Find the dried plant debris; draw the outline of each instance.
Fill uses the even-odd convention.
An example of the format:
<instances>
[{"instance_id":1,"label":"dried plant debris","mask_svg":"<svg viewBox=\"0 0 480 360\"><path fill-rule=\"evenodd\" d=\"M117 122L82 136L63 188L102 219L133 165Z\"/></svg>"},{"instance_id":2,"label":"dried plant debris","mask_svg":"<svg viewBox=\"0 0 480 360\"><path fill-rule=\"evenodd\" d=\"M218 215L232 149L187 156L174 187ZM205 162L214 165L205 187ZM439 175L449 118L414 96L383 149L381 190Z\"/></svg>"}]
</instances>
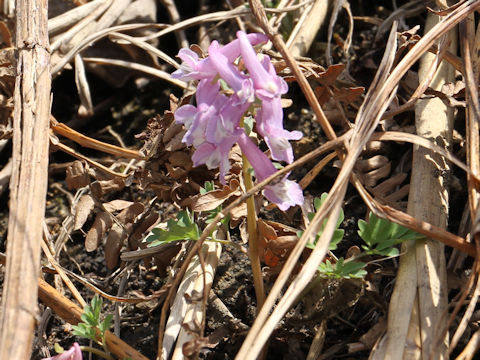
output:
<instances>
[{"instance_id":1,"label":"dried plant debris","mask_svg":"<svg viewBox=\"0 0 480 360\"><path fill-rule=\"evenodd\" d=\"M391 334L392 285L406 281L397 267L405 261L406 247L424 246L424 234L453 244L473 256L480 231L478 203L478 48L479 41L478 18L479 0L453 4L446 1L385 1L359 8L360 2L332 1L329 23L317 33L309 53L290 59L280 40L294 37L310 2L294 1L267 1L185 2L170 0L57 0L49 2L53 110L50 139L52 148L45 238L54 250L44 263L45 280L56 286L54 300L43 300L53 309L61 294L75 294L75 285L88 304L94 290L108 299L100 310L102 314L113 313L113 302L133 302L127 296L135 295L136 306L115 304L114 329L146 358L156 358L174 297L198 307L206 317L179 325L190 339L175 353L180 358L228 359L258 357L260 344L270 334L270 346L265 349L266 359L382 358L383 334ZM276 186L288 176L302 188L305 203L284 213L264 199L265 189L256 189L250 211L244 198L249 174L258 184L263 168L243 169L242 149L236 145L221 154L230 163L228 171L193 165L192 157L197 148L184 144L191 124L175 112L183 106L203 103L195 89L205 89L222 78L216 93L222 101L240 95L252 105L244 111L250 118L234 129L244 131L258 156L270 163L278 150L288 148L286 133L295 133L291 159L309 158L298 163L276 159L271 165L285 173L268 185ZM424 175L445 179L445 186L450 185L451 209L447 229L436 228L406 214L411 187L412 153L421 143L434 153L442 141L418 136L414 109L417 103L437 99L455 115L452 143L439 154L460 167ZM450 256L448 301L456 306L449 325L451 358L472 359L478 348L475 306L478 295L478 264L460 251L447 248L445 255ZM1 165L9 161L16 65L12 21L7 14L0 18L0 137ZM223 248L212 289L184 294L178 285L190 259L200 262L197 276L210 265L196 250L206 237L207 244ZM53 322L42 322L33 358L49 358L54 341L67 349L79 339ZM459 26L460 54L446 48L449 42L431 33L424 33L424 21L428 13L443 17L443 22L464 18L469 10L468 20ZM419 49L434 55L430 76L441 59L455 69L455 78L439 87L422 78L412 60ZM279 138L266 138L259 132L274 133L259 116L267 97L276 99L275 110L287 120L285 126L274 124ZM255 39L254 56L227 57L244 33ZM110 116L110 107L122 102L141 104L141 116L132 120L122 110ZM260 311L253 276L261 277L267 295L272 294ZM263 78L276 80L267 86L256 77L250 98L244 91L258 67L266 71ZM214 77L193 72L213 66L207 61L218 61L225 73ZM382 239L378 231L366 231L377 224L377 228L397 228L402 233ZM77 279L66 292L56 271ZM244 84L238 89L223 77L229 69ZM325 227L332 210L340 208L332 232ZM99 141L107 127L120 145ZM73 120L56 109L59 99L67 99L65 114L76 114ZM248 253L258 252L259 266L255 276ZM137 136L127 140L122 132L126 127ZM395 25L401 30L393 31L385 48L385 35ZM61 151L79 160L65 162ZM266 6L264 20L254 12ZM344 196L339 184L350 182ZM7 165L1 170L8 178L11 171ZM426 40L439 38L423 48ZM5 200L1 214L8 213ZM224 117L221 106L214 111Z\"/></svg>"},{"instance_id":2,"label":"dried plant debris","mask_svg":"<svg viewBox=\"0 0 480 360\"><path fill-rule=\"evenodd\" d=\"M142 189L152 189L161 200L183 206L191 206L193 200L192 197L198 194L200 187L207 181L215 179L215 172L202 167L193 168L191 157L194 149L188 148L182 142L185 132L181 124L175 123L173 113L177 107L189 102L190 97L186 97L179 100L171 96L171 110L164 112L163 116L158 115L148 121L146 130L135 137L145 143L141 150L147 160L144 168L135 175Z\"/></svg>"},{"instance_id":3,"label":"dried plant debris","mask_svg":"<svg viewBox=\"0 0 480 360\"><path fill-rule=\"evenodd\" d=\"M16 70L15 69L16 63L15 54L15 50L12 43L11 26L10 22L0 21L0 35L1 39L0 48L0 139L10 138L12 134L12 126L13 94L15 83Z\"/></svg>"}]
</instances>

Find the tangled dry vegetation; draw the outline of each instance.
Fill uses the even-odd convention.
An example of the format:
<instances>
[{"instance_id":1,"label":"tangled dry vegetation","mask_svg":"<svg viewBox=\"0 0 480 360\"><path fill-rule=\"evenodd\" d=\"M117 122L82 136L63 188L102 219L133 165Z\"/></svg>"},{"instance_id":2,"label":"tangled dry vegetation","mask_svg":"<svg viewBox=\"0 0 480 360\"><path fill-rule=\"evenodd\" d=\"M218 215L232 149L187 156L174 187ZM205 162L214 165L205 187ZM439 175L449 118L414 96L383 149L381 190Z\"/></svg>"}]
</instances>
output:
<instances>
[{"instance_id":1,"label":"tangled dry vegetation","mask_svg":"<svg viewBox=\"0 0 480 360\"><path fill-rule=\"evenodd\" d=\"M282 0L276 1L59 0L48 1L4 0L1 4L0 142L1 150L0 191L2 197L0 251L0 360L52 357L55 342L67 349L76 341L98 358L119 359L332 359L336 357L382 359L472 359L480 346L477 300L480 294L479 274L480 106L478 93L480 56L479 0L449 1ZM189 48L204 57L212 40L226 45L238 31L266 33L270 41L257 49L270 57L276 71L291 87L282 100L286 128L303 132L303 138L293 143L296 160L254 186L248 184L240 149L230 151L230 169L223 185L217 170L192 164L194 149L183 142L186 129L174 119L177 108L194 103L195 83L170 77L180 66L175 56L181 48ZM263 188L288 174L303 188L305 203L282 213L260 195ZM375 222L394 227L404 238L380 248L381 241L373 235L362 248L362 230ZM90 335L78 336L84 307L99 310ZM359 264L347 271L345 264Z\"/></svg>"}]
</instances>

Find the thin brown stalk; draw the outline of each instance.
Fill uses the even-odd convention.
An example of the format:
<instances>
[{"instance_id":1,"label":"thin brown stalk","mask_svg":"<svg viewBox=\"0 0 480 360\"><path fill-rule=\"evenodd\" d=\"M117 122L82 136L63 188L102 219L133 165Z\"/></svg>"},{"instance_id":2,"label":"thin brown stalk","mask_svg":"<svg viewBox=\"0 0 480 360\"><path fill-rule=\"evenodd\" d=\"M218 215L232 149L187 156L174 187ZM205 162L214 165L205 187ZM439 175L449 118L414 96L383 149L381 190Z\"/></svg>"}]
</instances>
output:
<instances>
[{"instance_id":1,"label":"thin brown stalk","mask_svg":"<svg viewBox=\"0 0 480 360\"><path fill-rule=\"evenodd\" d=\"M14 95L13 141L13 168L10 183L10 195L7 246L7 256L0 322L0 359L30 359L37 313L37 291L41 252L40 247L42 236L48 173L49 122L51 78L49 68L50 57L47 24L47 0L17 0L15 4L16 10L16 32L15 41L17 64Z\"/></svg>"}]
</instances>

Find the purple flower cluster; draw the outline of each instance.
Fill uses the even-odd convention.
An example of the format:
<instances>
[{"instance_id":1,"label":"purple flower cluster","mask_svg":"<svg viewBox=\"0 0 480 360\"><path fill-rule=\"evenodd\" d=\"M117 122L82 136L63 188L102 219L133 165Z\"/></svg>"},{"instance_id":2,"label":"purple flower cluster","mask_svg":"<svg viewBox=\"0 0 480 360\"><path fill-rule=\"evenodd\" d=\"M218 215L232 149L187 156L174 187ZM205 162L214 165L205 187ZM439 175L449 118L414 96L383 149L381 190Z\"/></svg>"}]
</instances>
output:
<instances>
[{"instance_id":1,"label":"purple flower cluster","mask_svg":"<svg viewBox=\"0 0 480 360\"><path fill-rule=\"evenodd\" d=\"M299 140L303 135L298 131L288 131L283 128L283 111L281 105L281 95L286 93L288 89L286 82L278 76L268 56L259 57L252 46L269 40L265 35L255 33L249 34L239 31L235 40L222 47L214 40L208 48L208 57L200 60L196 53L189 49L181 49L178 55L182 61L181 67L171 75L182 80L199 80L196 95L196 106L190 105L181 106L175 113L176 122L183 123L187 131L182 141L197 148L192 158L195 166L205 164L209 169L220 168L220 182L225 183L225 175L229 169L229 152L234 144L238 144L252 166L258 181L262 181L277 171L269 159L248 136L240 125L240 120L254 103L258 108L255 115L257 133L264 139L270 150L272 159L289 163L293 162L293 152L289 140ZM282 210L303 203L303 194L299 185L285 177L281 181L268 185L264 190L265 197L275 204ZM221 80L227 84L233 94L227 95L221 91ZM235 62L240 56L248 73L239 69Z\"/></svg>"}]
</instances>

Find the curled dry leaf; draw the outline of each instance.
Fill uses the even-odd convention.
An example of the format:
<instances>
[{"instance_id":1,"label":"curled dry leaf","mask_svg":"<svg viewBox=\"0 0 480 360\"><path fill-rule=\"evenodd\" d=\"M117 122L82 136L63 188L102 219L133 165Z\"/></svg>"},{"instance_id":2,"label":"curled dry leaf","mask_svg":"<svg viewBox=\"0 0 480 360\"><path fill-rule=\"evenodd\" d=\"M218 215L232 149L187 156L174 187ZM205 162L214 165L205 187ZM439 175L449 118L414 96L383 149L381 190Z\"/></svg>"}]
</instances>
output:
<instances>
[{"instance_id":1,"label":"curled dry leaf","mask_svg":"<svg viewBox=\"0 0 480 360\"><path fill-rule=\"evenodd\" d=\"M89 176L87 170L83 165L81 161L75 160L71 166L67 167L66 174L66 182L68 189L73 189L77 190L86 186L90 184Z\"/></svg>"},{"instance_id":2,"label":"curled dry leaf","mask_svg":"<svg viewBox=\"0 0 480 360\"><path fill-rule=\"evenodd\" d=\"M121 200L115 200L105 204L104 207L117 208L112 211L117 211L122 207L122 211L116 216L117 222L114 223L109 232L105 246L105 256L106 264L109 269L113 269L117 266L120 256L120 252L124 244L126 239L133 229L132 224L135 220L144 210L144 204L137 202L132 202Z\"/></svg>"},{"instance_id":3,"label":"curled dry leaf","mask_svg":"<svg viewBox=\"0 0 480 360\"><path fill-rule=\"evenodd\" d=\"M104 209L109 212L112 213L116 211L121 211L129 207L133 204L133 202L119 199L115 200L113 200L109 202L103 204Z\"/></svg>"},{"instance_id":4,"label":"curled dry leaf","mask_svg":"<svg viewBox=\"0 0 480 360\"><path fill-rule=\"evenodd\" d=\"M189 102L190 95L179 100L172 95L170 99L171 110L165 111L163 116L158 115L148 121L146 130L135 137L145 142L140 152L149 160L145 162L145 168L136 174L136 179L142 188L154 190L159 198L167 202L172 202L182 206L188 206L191 201L191 197L198 194L201 185L215 178L215 172L208 170L203 166L194 169L191 158L193 149L186 147L182 141L185 131L182 125L175 123L174 118L174 112L176 108Z\"/></svg>"},{"instance_id":5,"label":"curled dry leaf","mask_svg":"<svg viewBox=\"0 0 480 360\"><path fill-rule=\"evenodd\" d=\"M115 223L110 230L106 241L105 248L105 259L107 268L111 270L115 268L118 264L120 252L121 249L127 236L127 232L122 227Z\"/></svg>"},{"instance_id":6,"label":"curled dry leaf","mask_svg":"<svg viewBox=\"0 0 480 360\"><path fill-rule=\"evenodd\" d=\"M112 215L106 212L98 213L92 226L88 232L85 241L85 248L88 253L97 249L106 233L113 223L112 219Z\"/></svg>"},{"instance_id":7,"label":"curled dry leaf","mask_svg":"<svg viewBox=\"0 0 480 360\"><path fill-rule=\"evenodd\" d=\"M75 212L74 217L74 225L73 230L79 230L84 225L90 214L94 208L95 202L92 196L88 194L81 196L75 207L74 212Z\"/></svg>"},{"instance_id":8,"label":"curled dry leaf","mask_svg":"<svg viewBox=\"0 0 480 360\"><path fill-rule=\"evenodd\" d=\"M289 227L279 223L270 221L266 221L259 219L257 225L259 238L258 239L259 252L262 260L271 268L275 268L280 265L281 266L286 259L298 240L295 229Z\"/></svg>"},{"instance_id":9,"label":"curled dry leaf","mask_svg":"<svg viewBox=\"0 0 480 360\"><path fill-rule=\"evenodd\" d=\"M126 185L123 179L117 178L107 180L99 180L92 182L90 187L93 195L97 198L100 198L107 194L118 191L122 190Z\"/></svg>"},{"instance_id":10,"label":"curled dry leaf","mask_svg":"<svg viewBox=\"0 0 480 360\"><path fill-rule=\"evenodd\" d=\"M214 209L221 205L231 197L233 196L237 197L242 194L239 181L237 179L233 179L226 185L221 189L211 191L205 194L196 196L194 199L191 207L193 211L209 211Z\"/></svg>"}]
</instances>

